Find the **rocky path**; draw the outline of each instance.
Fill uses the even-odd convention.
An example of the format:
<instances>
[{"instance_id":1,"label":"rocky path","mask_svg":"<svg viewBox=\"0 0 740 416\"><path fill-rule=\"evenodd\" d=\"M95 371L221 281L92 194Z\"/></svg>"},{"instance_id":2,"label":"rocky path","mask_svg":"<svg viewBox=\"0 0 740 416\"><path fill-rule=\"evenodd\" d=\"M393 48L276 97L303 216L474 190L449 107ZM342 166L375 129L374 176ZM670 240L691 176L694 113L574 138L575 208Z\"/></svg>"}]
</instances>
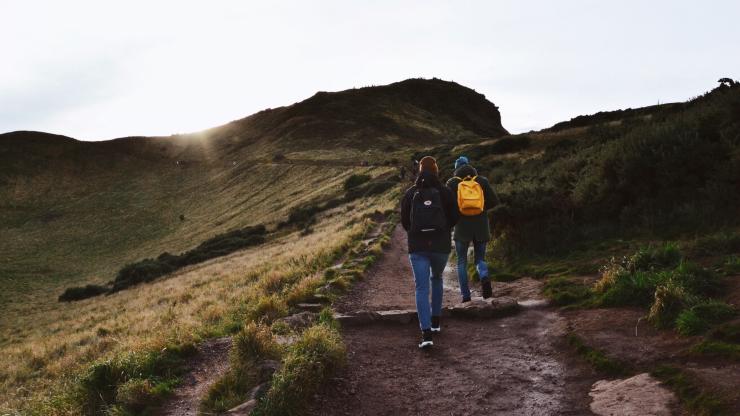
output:
<instances>
[{"instance_id":1,"label":"rocky path","mask_svg":"<svg viewBox=\"0 0 740 416\"><path fill-rule=\"evenodd\" d=\"M588 368L572 360L559 343L566 328L565 320L556 312L538 301L539 282L531 279L522 279L512 283L495 283L494 294L519 297L523 304L530 305L514 316L494 320L446 319L442 322L442 334L435 336L435 346L429 351L419 351L416 345L419 335L418 325L374 325L343 329L343 336L348 348L348 365L345 371L326 388L315 406L308 414L327 415L569 415L590 414L588 392L595 379ZM342 312L361 310L408 309L414 307L413 282L408 262L404 231L399 228L394 231L391 245L383 258L337 307ZM445 305L455 303L458 299L454 267L445 271Z\"/></svg>"}]
</instances>

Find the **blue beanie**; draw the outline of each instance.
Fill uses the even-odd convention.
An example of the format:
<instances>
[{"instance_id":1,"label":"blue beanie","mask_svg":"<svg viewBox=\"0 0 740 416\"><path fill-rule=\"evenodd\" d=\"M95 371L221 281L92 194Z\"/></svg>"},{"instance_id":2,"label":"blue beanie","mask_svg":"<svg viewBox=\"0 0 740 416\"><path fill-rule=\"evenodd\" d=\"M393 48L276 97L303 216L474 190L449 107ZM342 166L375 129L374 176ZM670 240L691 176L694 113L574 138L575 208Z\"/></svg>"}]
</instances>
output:
<instances>
[{"instance_id":1,"label":"blue beanie","mask_svg":"<svg viewBox=\"0 0 740 416\"><path fill-rule=\"evenodd\" d=\"M454 164L455 169L457 169L462 166L470 164L468 158L464 156L460 156L455 162L455 166Z\"/></svg>"}]
</instances>

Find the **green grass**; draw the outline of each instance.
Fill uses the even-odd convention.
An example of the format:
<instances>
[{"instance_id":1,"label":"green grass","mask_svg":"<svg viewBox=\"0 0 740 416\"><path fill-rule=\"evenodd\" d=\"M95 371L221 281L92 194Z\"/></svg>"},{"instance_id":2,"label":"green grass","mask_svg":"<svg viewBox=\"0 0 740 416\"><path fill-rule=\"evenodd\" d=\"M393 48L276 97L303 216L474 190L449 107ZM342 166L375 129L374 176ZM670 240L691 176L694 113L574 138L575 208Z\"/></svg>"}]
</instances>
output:
<instances>
[{"instance_id":1,"label":"green grass","mask_svg":"<svg viewBox=\"0 0 740 416\"><path fill-rule=\"evenodd\" d=\"M543 290L543 294L554 304L559 306L578 305L582 305L587 303L591 300L593 293L589 287L566 277L554 277L546 280Z\"/></svg>"},{"instance_id":2,"label":"green grass","mask_svg":"<svg viewBox=\"0 0 740 416\"><path fill-rule=\"evenodd\" d=\"M569 345L574 349L576 353L586 361L597 371L605 375L613 377L630 375L632 371L627 364L611 358L599 350L585 344L583 339L572 333L567 335L566 339Z\"/></svg>"},{"instance_id":3,"label":"green grass","mask_svg":"<svg viewBox=\"0 0 740 416\"><path fill-rule=\"evenodd\" d=\"M283 361L283 366L273 377L270 388L253 413L258 416L274 415L287 416L303 414L306 405L327 381L345 364L346 356L346 350L338 331L333 324L327 324L325 321L306 330L301 336L300 340L290 347Z\"/></svg>"},{"instance_id":4,"label":"green grass","mask_svg":"<svg viewBox=\"0 0 740 416\"><path fill-rule=\"evenodd\" d=\"M720 358L735 361L740 361L740 346L736 343L731 343L720 341L708 340L704 340L691 347L690 352L696 354L709 357Z\"/></svg>"},{"instance_id":5,"label":"green grass","mask_svg":"<svg viewBox=\"0 0 740 416\"><path fill-rule=\"evenodd\" d=\"M699 416L719 416L727 414L724 401L702 387L700 382L683 370L675 367L664 365L666 366L660 366L651 372L652 375L664 383L676 393L681 402L690 413Z\"/></svg>"}]
</instances>

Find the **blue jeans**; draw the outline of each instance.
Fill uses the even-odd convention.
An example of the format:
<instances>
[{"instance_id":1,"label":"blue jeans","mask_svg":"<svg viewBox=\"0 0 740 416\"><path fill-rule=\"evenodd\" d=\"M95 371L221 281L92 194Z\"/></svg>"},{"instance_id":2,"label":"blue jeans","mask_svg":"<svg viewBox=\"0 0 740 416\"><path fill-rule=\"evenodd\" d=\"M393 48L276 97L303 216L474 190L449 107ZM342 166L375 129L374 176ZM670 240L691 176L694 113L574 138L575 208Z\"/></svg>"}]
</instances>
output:
<instances>
[{"instance_id":1,"label":"blue jeans","mask_svg":"<svg viewBox=\"0 0 740 416\"><path fill-rule=\"evenodd\" d=\"M442 274L448 259L449 254L443 253L417 252L408 254L410 261L415 281L415 296L417 312L419 322L421 330L426 330L431 328L431 316L439 316L441 313L443 289ZM431 307L430 304L430 281L431 283Z\"/></svg>"},{"instance_id":2,"label":"blue jeans","mask_svg":"<svg viewBox=\"0 0 740 416\"><path fill-rule=\"evenodd\" d=\"M468 249L470 242L466 242L455 240L455 246L457 257L457 267L459 283L460 288L463 299L470 298L471 295L468 283L467 269L468 253ZM487 265L485 259L486 242L473 242L474 254L474 259L477 271L481 281L489 279L489 274Z\"/></svg>"}]
</instances>

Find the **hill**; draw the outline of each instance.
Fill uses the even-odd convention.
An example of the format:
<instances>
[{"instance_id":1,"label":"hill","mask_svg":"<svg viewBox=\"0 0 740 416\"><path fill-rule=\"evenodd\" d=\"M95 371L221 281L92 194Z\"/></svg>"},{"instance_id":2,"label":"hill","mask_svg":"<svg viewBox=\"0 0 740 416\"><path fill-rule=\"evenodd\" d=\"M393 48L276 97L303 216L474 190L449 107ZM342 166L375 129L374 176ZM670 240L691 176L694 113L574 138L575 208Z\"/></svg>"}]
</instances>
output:
<instances>
[{"instance_id":1,"label":"hill","mask_svg":"<svg viewBox=\"0 0 740 416\"><path fill-rule=\"evenodd\" d=\"M0 373L0 411L21 409L32 414L92 414L121 411L125 396L144 407L153 396L166 394L178 378L178 360L202 340L230 334L245 342L267 330L279 333L280 326L271 324L323 290L325 302L345 290L378 256L386 219L392 222L402 184L394 185L400 166L425 153L437 156L443 178L450 176L453 159L464 153L494 184L503 203L490 214L495 236L488 254L495 275L505 279L528 276L564 279L571 300L589 291L571 281L576 276L593 275L606 259L660 240L675 239L695 251L710 250L713 257L700 260L728 273L736 264L740 167L740 87L721 87L687 102L578 117L543 131L511 136L502 126L497 107L472 90L450 82L412 79L389 85L329 93L322 92L298 104L264 111L200 133L162 137L134 137L91 143L34 131L0 134L0 300L7 310L0 319L0 356L6 357ZM264 225L266 232L259 245L185 267L164 278L107 296L61 304L56 299L66 286L109 282L124 265L166 252L186 257L231 231ZM242 378L222 386L216 397L245 394Z\"/></svg>"}]
</instances>

